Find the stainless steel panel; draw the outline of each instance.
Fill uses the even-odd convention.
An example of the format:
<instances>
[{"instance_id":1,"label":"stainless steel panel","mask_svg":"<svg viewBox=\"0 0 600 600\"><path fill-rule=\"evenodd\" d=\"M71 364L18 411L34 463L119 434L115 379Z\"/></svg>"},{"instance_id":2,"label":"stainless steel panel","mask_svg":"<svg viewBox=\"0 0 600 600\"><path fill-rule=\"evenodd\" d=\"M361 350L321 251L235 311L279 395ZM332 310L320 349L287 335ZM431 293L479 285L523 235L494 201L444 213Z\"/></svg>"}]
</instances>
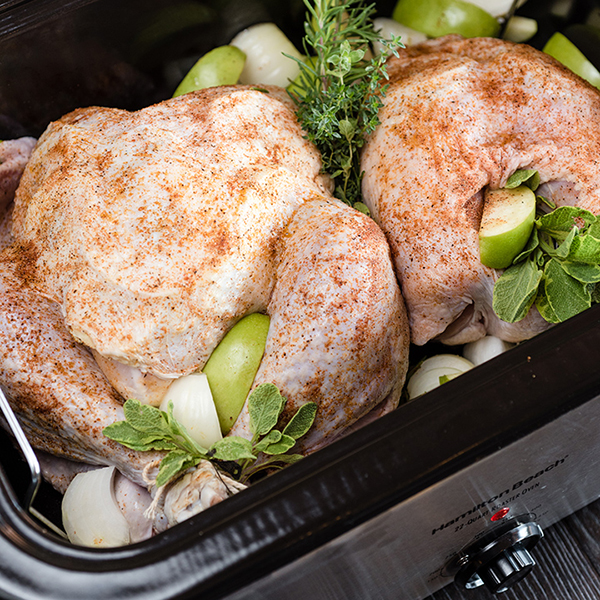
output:
<instances>
[{"instance_id":1,"label":"stainless steel panel","mask_svg":"<svg viewBox=\"0 0 600 600\"><path fill-rule=\"evenodd\" d=\"M600 497L600 396L593 400L499 451L412 497L305 556L235 594L228 596L228 600L252 600L259 596L266 600L286 597L292 600L310 598L328 600L420 600L451 582L457 570L451 564L461 549L502 524L489 519L504 507L509 509L506 519L528 512L543 529Z\"/></svg>"}]
</instances>

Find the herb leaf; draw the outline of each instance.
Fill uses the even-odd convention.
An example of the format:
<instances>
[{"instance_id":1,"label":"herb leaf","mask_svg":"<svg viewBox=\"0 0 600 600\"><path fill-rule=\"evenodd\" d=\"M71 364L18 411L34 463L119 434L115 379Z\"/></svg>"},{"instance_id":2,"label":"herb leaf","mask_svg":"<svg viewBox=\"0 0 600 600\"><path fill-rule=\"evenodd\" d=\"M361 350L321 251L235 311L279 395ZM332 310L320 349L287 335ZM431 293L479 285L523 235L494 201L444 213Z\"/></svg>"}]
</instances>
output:
<instances>
[{"instance_id":1,"label":"herb leaf","mask_svg":"<svg viewBox=\"0 0 600 600\"><path fill-rule=\"evenodd\" d=\"M280 441L282 437L282 432L272 429L267 435L263 437L261 441L257 443L254 447L255 452L264 452L265 448L269 447L272 444L276 443Z\"/></svg>"},{"instance_id":2,"label":"herb leaf","mask_svg":"<svg viewBox=\"0 0 600 600\"><path fill-rule=\"evenodd\" d=\"M287 435L295 440L305 435L309 430L313 423L316 416L317 406L315 403L310 402L301 405L295 414L290 420L283 431L283 435Z\"/></svg>"},{"instance_id":3,"label":"herb leaf","mask_svg":"<svg viewBox=\"0 0 600 600\"><path fill-rule=\"evenodd\" d=\"M132 399L126 401L124 405L125 421L116 422L104 428L103 432L106 437L137 451L159 450L168 452L160 462L156 486L165 485L188 469L197 465L202 460L209 460L230 475L234 474L244 481L259 471L268 468L280 468L299 459L301 455L284 454L295 445L297 439L306 434L314 422L317 406L313 403L303 404L286 426L284 433L274 429L286 402L275 385L267 383L257 386L248 399L250 426L254 436L253 441L231 435L218 441L208 450L201 447L190 438L185 428L173 417L173 404L169 403L167 412Z\"/></svg>"},{"instance_id":4,"label":"herb leaf","mask_svg":"<svg viewBox=\"0 0 600 600\"><path fill-rule=\"evenodd\" d=\"M183 450L173 450L161 461L158 475L156 479L156 485L159 487L169 482L182 472L197 465L200 461L202 457L196 457Z\"/></svg>"},{"instance_id":5,"label":"herb leaf","mask_svg":"<svg viewBox=\"0 0 600 600\"><path fill-rule=\"evenodd\" d=\"M539 247L539 237L537 229L534 227L526 245L523 249L521 253L515 257L512 264L515 264L530 257L535 250Z\"/></svg>"},{"instance_id":6,"label":"herb leaf","mask_svg":"<svg viewBox=\"0 0 600 600\"><path fill-rule=\"evenodd\" d=\"M563 259L568 258L573 242L575 238L578 234L578 229L574 226L569 232L566 237L555 250L553 254L558 258Z\"/></svg>"},{"instance_id":7,"label":"herb leaf","mask_svg":"<svg viewBox=\"0 0 600 600\"><path fill-rule=\"evenodd\" d=\"M566 206L559 207L541 196L537 196L538 202L535 226L525 248L513 261L513 265L504 271L495 284L493 295L493 309L502 320L512 323L524 318L534 302L542 317L550 323L559 323L581 312L600 300L600 220L593 213L580 207ZM507 188L524 184L529 185L535 190L539 184L539 175L534 170L522 170L514 173L507 182Z\"/></svg>"},{"instance_id":8,"label":"herb leaf","mask_svg":"<svg viewBox=\"0 0 600 600\"><path fill-rule=\"evenodd\" d=\"M546 265L544 269L543 288L547 304L557 321L550 322L561 322L583 311L591 306L591 296L588 286L570 276L563 268L561 262L555 259L551 259Z\"/></svg>"},{"instance_id":9,"label":"herb leaf","mask_svg":"<svg viewBox=\"0 0 600 600\"><path fill-rule=\"evenodd\" d=\"M127 422L136 430L150 434L162 435L169 430L166 414L158 409L152 406L144 404L136 400L132 400L125 403L124 408L124 414Z\"/></svg>"},{"instance_id":10,"label":"herb leaf","mask_svg":"<svg viewBox=\"0 0 600 600\"><path fill-rule=\"evenodd\" d=\"M266 454L275 455L279 455L283 454L289 450L295 445L296 441L293 437L283 434L278 442L273 443L267 446L263 451Z\"/></svg>"},{"instance_id":11,"label":"herb leaf","mask_svg":"<svg viewBox=\"0 0 600 600\"><path fill-rule=\"evenodd\" d=\"M253 453L252 443L248 440L244 438L236 436L230 436L217 441L211 448L214 458L218 460L227 461L254 460L257 458Z\"/></svg>"},{"instance_id":12,"label":"herb leaf","mask_svg":"<svg viewBox=\"0 0 600 600\"><path fill-rule=\"evenodd\" d=\"M542 272L532 260L525 260L506 269L495 284L493 294L493 309L502 320L511 323L517 322L525 317L535 300L542 276Z\"/></svg>"},{"instance_id":13,"label":"herb leaf","mask_svg":"<svg viewBox=\"0 0 600 600\"><path fill-rule=\"evenodd\" d=\"M505 185L505 189L512 189L520 186L521 185L525 185L534 191L539 187L540 181L540 177L538 171L533 169L521 169L513 173L508 179Z\"/></svg>"},{"instance_id":14,"label":"herb leaf","mask_svg":"<svg viewBox=\"0 0 600 600\"><path fill-rule=\"evenodd\" d=\"M573 240L568 257L572 261L593 265L600 264L600 223L597 222L592 224L586 233L578 236Z\"/></svg>"},{"instance_id":15,"label":"herb leaf","mask_svg":"<svg viewBox=\"0 0 600 600\"><path fill-rule=\"evenodd\" d=\"M561 262L561 266L566 273L575 279L583 283L590 284L600 282L600 265L596 264L590 264L579 262L573 262L565 260Z\"/></svg>"},{"instance_id":16,"label":"herb leaf","mask_svg":"<svg viewBox=\"0 0 600 600\"><path fill-rule=\"evenodd\" d=\"M156 434L148 434L139 431L133 427L126 421L120 421L107 426L104 430L104 435L117 442L129 448L137 451L164 450L172 450L178 448L175 444L168 440Z\"/></svg>"},{"instance_id":17,"label":"herb leaf","mask_svg":"<svg viewBox=\"0 0 600 600\"><path fill-rule=\"evenodd\" d=\"M591 212L580 208L568 206L562 206L551 212L542 216L537 220L536 225L540 230L557 239L562 241L569 233L573 227L577 226L576 220L580 220L587 225L595 222L596 218Z\"/></svg>"},{"instance_id":18,"label":"herb leaf","mask_svg":"<svg viewBox=\"0 0 600 600\"><path fill-rule=\"evenodd\" d=\"M374 5L365 6L363 0L305 0L307 11L303 44L305 54L309 57L306 61L297 60L301 70L299 78L288 87L288 92L297 106L297 115L308 139L319 148L322 158L322 170L334 179L336 197L351 205L361 204L361 186L362 172L360 168L359 155L366 137L379 123L378 113L387 88L384 82L388 78L385 64L387 56L383 54L370 60L365 59L366 51L373 42L380 42L397 56L397 47L404 47L399 38L385 41L373 27Z\"/></svg>"},{"instance_id":19,"label":"herb leaf","mask_svg":"<svg viewBox=\"0 0 600 600\"><path fill-rule=\"evenodd\" d=\"M257 387L251 395L248 401L248 406L250 421L250 429L255 436L264 436L276 425L280 415L283 410L286 400L281 395L276 386L269 383L267 383Z\"/></svg>"}]
</instances>

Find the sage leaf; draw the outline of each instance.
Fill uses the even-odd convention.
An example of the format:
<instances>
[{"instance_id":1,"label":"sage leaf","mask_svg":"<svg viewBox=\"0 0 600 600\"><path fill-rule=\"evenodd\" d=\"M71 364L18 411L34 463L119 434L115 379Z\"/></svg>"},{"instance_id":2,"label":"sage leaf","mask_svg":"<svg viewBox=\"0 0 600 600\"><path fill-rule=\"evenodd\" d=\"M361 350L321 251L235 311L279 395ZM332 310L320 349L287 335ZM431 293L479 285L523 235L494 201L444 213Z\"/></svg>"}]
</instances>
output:
<instances>
[{"instance_id":1,"label":"sage leaf","mask_svg":"<svg viewBox=\"0 0 600 600\"><path fill-rule=\"evenodd\" d=\"M539 237L537 229L534 227L530 236L526 244L521 253L517 255L513 261L513 265L528 258L532 253L539 245Z\"/></svg>"},{"instance_id":2,"label":"sage leaf","mask_svg":"<svg viewBox=\"0 0 600 600\"><path fill-rule=\"evenodd\" d=\"M303 436L307 433L314 422L317 410L317 404L312 402L302 404L283 430L283 434L288 436L296 440Z\"/></svg>"},{"instance_id":3,"label":"sage leaf","mask_svg":"<svg viewBox=\"0 0 600 600\"><path fill-rule=\"evenodd\" d=\"M296 441L295 439L287 435L282 435L281 439L277 442L269 445L262 451L266 454L275 455L283 454L289 450L295 445Z\"/></svg>"},{"instance_id":4,"label":"sage leaf","mask_svg":"<svg viewBox=\"0 0 600 600\"><path fill-rule=\"evenodd\" d=\"M600 282L600 265L596 264L588 264L570 261L566 260L561 262L562 267L568 275L581 282L587 284L597 283Z\"/></svg>"},{"instance_id":5,"label":"sage leaf","mask_svg":"<svg viewBox=\"0 0 600 600\"><path fill-rule=\"evenodd\" d=\"M144 404L134 399L129 399L123 404L124 414L126 419L132 427L140 431L148 433L154 433L158 435L164 435L169 429L165 413L158 409L152 406Z\"/></svg>"},{"instance_id":6,"label":"sage leaf","mask_svg":"<svg viewBox=\"0 0 600 600\"><path fill-rule=\"evenodd\" d=\"M547 207L551 210L555 210L557 207L555 202L543 196L537 195L536 194L536 199L538 206L538 210L541 210L541 205L545 205Z\"/></svg>"},{"instance_id":7,"label":"sage leaf","mask_svg":"<svg viewBox=\"0 0 600 600\"><path fill-rule=\"evenodd\" d=\"M577 236L572 242L568 258L573 261L589 264L600 264L600 233L594 223L585 234Z\"/></svg>"},{"instance_id":8,"label":"sage leaf","mask_svg":"<svg viewBox=\"0 0 600 600\"><path fill-rule=\"evenodd\" d=\"M596 217L590 212L584 209L568 206L562 206L551 212L540 217L536 222L536 226L542 231L559 240L564 239L573 227L577 226L577 221L582 221L586 225L590 225L596 221Z\"/></svg>"},{"instance_id":9,"label":"sage leaf","mask_svg":"<svg viewBox=\"0 0 600 600\"><path fill-rule=\"evenodd\" d=\"M510 323L516 322L524 318L535 300L542 275L542 272L532 260L527 260L507 268L495 283L493 294L493 309L500 319Z\"/></svg>"},{"instance_id":10,"label":"sage leaf","mask_svg":"<svg viewBox=\"0 0 600 600\"><path fill-rule=\"evenodd\" d=\"M542 291L537 297L535 303L538 311L544 320L550 323L559 323L560 320L553 310L552 306L549 303L546 294Z\"/></svg>"},{"instance_id":11,"label":"sage leaf","mask_svg":"<svg viewBox=\"0 0 600 600\"><path fill-rule=\"evenodd\" d=\"M173 413L173 402L169 400L167 407L167 412L162 414L165 415L169 430L169 434L173 440L177 442L178 447L184 449L193 455L199 454L206 455L207 449L203 447L190 437L185 427L176 420Z\"/></svg>"},{"instance_id":12,"label":"sage leaf","mask_svg":"<svg viewBox=\"0 0 600 600\"><path fill-rule=\"evenodd\" d=\"M540 181L540 177L538 171L533 169L520 169L513 173L508 179L504 187L508 189L513 189L521 185L525 185L534 191L539 187Z\"/></svg>"},{"instance_id":13,"label":"sage leaf","mask_svg":"<svg viewBox=\"0 0 600 600\"><path fill-rule=\"evenodd\" d=\"M541 302L547 302L548 307L557 320L552 322L562 322L575 315L585 310L591 306L591 294L587 286L569 275L563 268L560 261L552 258L545 266L543 279L542 292L546 299Z\"/></svg>"},{"instance_id":14,"label":"sage leaf","mask_svg":"<svg viewBox=\"0 0 600 600\"><path fill-rule=\"evenodd\" d=\"M531 260L542 270L547 260L547 257L539 246L532 252Z\"/></svg>"},{"instance_id":15,"label":"sage leaf","mask_svg":"<svg viewBox=\"0 0 600 600\"><path fill-rule=\"evenodd\" d=\"M253 451L256 453L263 452L269 445L280 441L282 437L282 433L278 430L273 429L256 444L254 446Z\"/></svg>"},{"instance_id":16,"label":"sage leaf","mask_svg":"<svg viewBox=\"0 0 600 600\"><path fill-rule=\"evenodd\" d=\"M215 442L209 451L215 459L224 461L255 460L256 458L252 451L252 443L247 439L236 436L229 436Z\"/></svg>"},{"instance_id":17,"label":"sage leaf","mask_svg":"<svg viewBox=\"0 0 600 600\"><path fill-rule=\"evenodd\" d=\"M572 228L563 241L556 249L555 253L556 257L563 259L567 258L570 252L571 247L576 236L578 237L578 231L576 227Z\"/></svg>"},{"instance_id":18,"label":"sage leaf","mask_svg":"<svg viewBox=\"0 0 600 600\"><path fill-rule=\"evenodd\" d=\"M164 485L173 479L183 471L195 466L200 462L201 458L192 456L188 453L182 450L173 450L162 460L159 466L159 471L156 480L157 487Z\"/></svg>"},{"instance_id":19,"label":"sage leaf","mask_svg":"<svg viewBox=\"0 0 600 600\"><path fill-rule=\"evenodd\" d=\"M163 450L171 450L177 448L175 444L168 440L154 434L149 434L138 430L134 428L126 421L121 421L110 424L103 429L103 434L107 437L131 449L138 451Z\"/></svg>"},{"instance_id":20,"label":"sage leaf","mask_svg":"<svg viewBox=\"0 0 600 600\"><path fill-rule=\"evenodd\" d=\"M250 422L250 429L255 436L262 436L267 434L270 430L274 428L284 407L286 400L281 395L278 389L274 384L269 383L265 383L258 386L251 394L248 400L248 406Z\"/></svg>"}]
</instances>

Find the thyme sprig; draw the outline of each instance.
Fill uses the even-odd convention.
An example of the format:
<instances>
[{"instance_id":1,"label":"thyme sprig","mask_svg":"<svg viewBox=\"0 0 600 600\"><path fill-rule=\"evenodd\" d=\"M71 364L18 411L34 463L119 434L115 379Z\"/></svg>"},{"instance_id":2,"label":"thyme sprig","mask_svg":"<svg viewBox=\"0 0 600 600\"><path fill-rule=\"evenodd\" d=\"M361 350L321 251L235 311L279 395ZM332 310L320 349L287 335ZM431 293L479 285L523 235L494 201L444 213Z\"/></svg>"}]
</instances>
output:
<instances>
[{"instance_id":1,"label":"thyme sprig","mask_svg":"<svg viewBox=\"0 0 600 600\"><path fill-rule=\"evenodd\" d=\"M388 77L385 64L389 52L397 56L397 48L404 47L398 36L386 41L373 27L374 5L365 6L363 0L304 0L307 8L303 46L308 59L304 62L296 59L301 69L300 75L288 90L297 107L297 115L308 139L318 147L322 156L322 170L334 179L336 197L362 210L367 209L361 202L361 186L360 151L367 137L379 123L378 113L388 86ZM368 57L376 41L389 50L373 58Z\"/></svg>"}]
</instances>

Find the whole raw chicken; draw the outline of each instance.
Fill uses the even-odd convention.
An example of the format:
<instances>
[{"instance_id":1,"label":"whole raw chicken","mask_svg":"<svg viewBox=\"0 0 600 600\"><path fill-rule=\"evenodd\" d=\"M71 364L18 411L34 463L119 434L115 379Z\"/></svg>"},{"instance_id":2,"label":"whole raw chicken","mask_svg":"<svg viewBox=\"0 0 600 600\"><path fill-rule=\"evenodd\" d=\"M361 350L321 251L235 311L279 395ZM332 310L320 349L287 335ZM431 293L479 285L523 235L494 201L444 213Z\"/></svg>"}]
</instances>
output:
<instances>
[{"instance_id":1,"label":"whole raw chicken","mask_svg":"<svg viewBox=\"0 0 600 600\"><path fill-rule=\"evenodd\" d=\"M501 321L492 310L493 285L501 273L480 263L478 236L485 188L501 188L517 169L537 169L543 184L537 192L561 205L578 205L598 214L600 209L600 92L548 56L530 47L492 39L467 39L450 36L412 46L387 62L391 84L380 116L382 122L366 145L362 158L364 199L389 240L407 306L413 343L421 345L434 338L453 345L473 341L488 333L514 343L531 337L549 326L534 307L523 321L512 324Z\"/></svg>"},{"instance_id":2,"label":"whole raw chicken","mask_svg":"<svg viewBox=\"0 0 600 600\"><path fill-rule=\"evenodd\" d=\"M331 197L316 149L304 139L284 90L233 86L191 93L136 112L99 108L80 109L51 124L39 140L17 190L12 217L12 238L0 257L0 381L34 445L47 453L84 463L114 465L132 482L145 486L144 470L157 459L157 454L132 452L102 436L104 426L123 418L121 404L128 396L156 405L172 379L201 369L224 334L245 314L264 311L271 319L265 354L254 384L273 382L288 399L288 414L307 401L318 403L317 420L305 443L305 452L320 447L358 421L394 408L398 403L407 368L408 338L407 318L385 238L373 221ZM244 410L231 433L245 435L247 415ZM194 512L185 501L178 511L188 516ZM56 476L63 484L70 467Z\"/></svg>"}]
</instances>

